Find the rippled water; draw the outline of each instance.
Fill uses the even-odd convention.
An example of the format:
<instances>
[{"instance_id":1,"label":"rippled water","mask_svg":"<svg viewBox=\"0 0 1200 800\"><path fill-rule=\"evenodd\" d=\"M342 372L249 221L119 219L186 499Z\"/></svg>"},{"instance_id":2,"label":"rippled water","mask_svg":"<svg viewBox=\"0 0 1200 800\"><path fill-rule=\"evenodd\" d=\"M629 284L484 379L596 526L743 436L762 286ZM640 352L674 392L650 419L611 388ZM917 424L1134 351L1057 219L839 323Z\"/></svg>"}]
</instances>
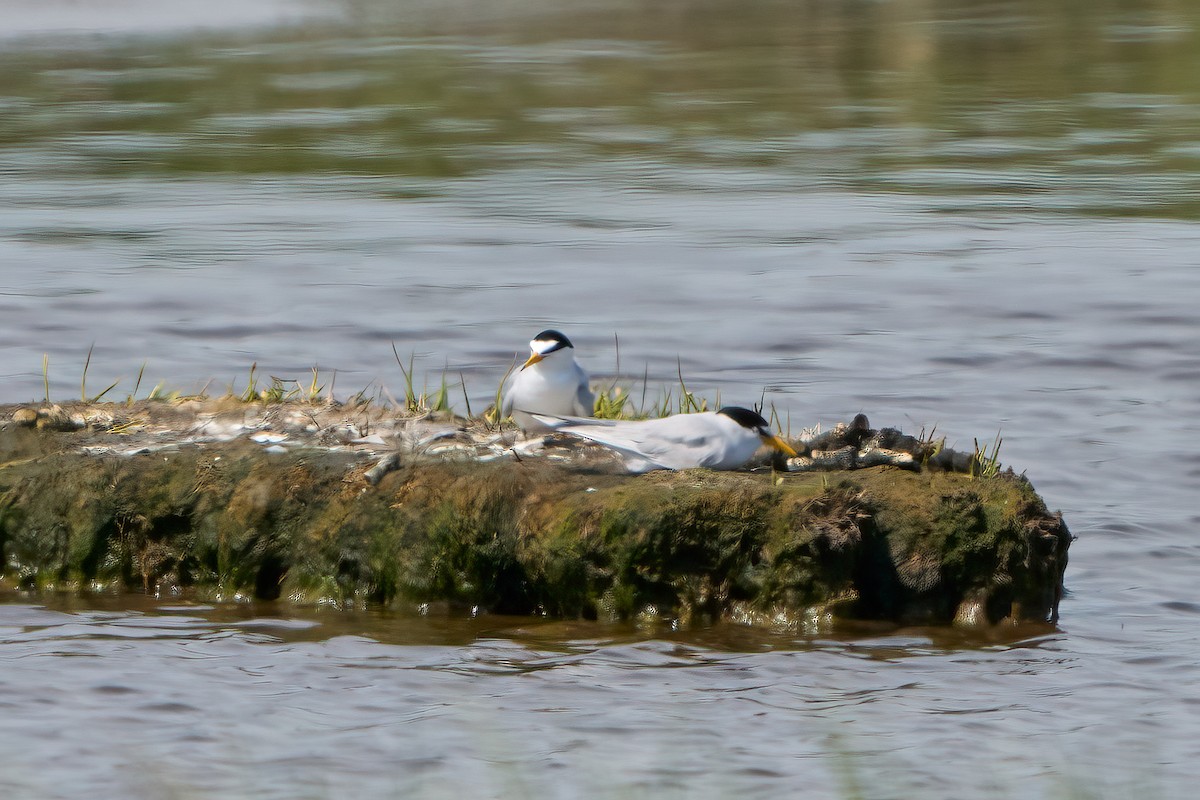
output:
<instances>
[{"instance_id":1,"label":"rippled water","mask_svg":"<svg viewBox=\"0 0 1200 800\"><path fill-rule=\"evenodd\" d=\"M477 411L530 334L553 324L567 331L596 375L621 377L652 403L680 369L692 388L743 404L765 397L796 427L867 413L875 425L936 428L960 448L1002 433L1001 460L1027 473L1076 534L1060 628L1011 641L974 642L931 631L844 632L824 640L724 628L683 633L525 620L339 616L279 608L205 609L133 598L63 601L9 596L0 608L0 779L6 796L452 796L773 796L803 788L810 796L1189 797L1200 772L1197 563L1200 238L1200 10L1194 2L731 2L337 2L207 3L183 16L140 1L0 3L0 401L41 399L46 354L53 397L74 398L90 345L89 389L126 397L145 362L143 386L222 391L250 370L293 379L336 372L338 394L401 383L391 343L432 377L462 375Z\"/></svg>"},{"instance_id":2,"label":"rippled water","mask_svg":"<svg viewBox=\"0 0 1200 800\"><path fill-rule=\"evenodd\" d=\"M267 797L395 796L616 797L630 796L777 797L785 789L811 796L1075 796L1072 791L1171 789L1196 764L1197 741L1162 734L1190 727L1196 711L1164 687L1196 671L1183 657L1130 651L1113 658L1118 642L1103 634L1053 633L1013 643L955 641L946 632L915 631L803 641L737 630L657 635L624 627L496 618L438 620L340 614L271 617L248 610L124 601L117 610L0 605L2 774L12 796L244 796Z\"/></svg>"}]
</instances>

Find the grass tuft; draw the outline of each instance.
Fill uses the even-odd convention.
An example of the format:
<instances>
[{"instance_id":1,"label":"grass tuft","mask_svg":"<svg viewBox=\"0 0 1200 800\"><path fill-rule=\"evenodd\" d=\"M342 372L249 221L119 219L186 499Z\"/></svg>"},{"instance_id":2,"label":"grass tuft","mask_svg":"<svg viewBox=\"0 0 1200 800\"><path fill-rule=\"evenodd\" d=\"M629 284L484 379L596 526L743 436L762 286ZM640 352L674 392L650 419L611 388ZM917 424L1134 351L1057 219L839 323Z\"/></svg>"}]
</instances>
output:
<instances>
[{"instance_id":1,"label":"grass tuft","mask_svg":"<svg viewBox=\"0 0 1200 800\"><path fill-rule=\"evenodd\" d=\"M94 341L88 351L82 373L81 380L81 401L86 403L88 398L86 392L86 380L87 374L94 348Z\"/></svg>"},{"instance_id":2,"label":"grass tuft","mask_svg":"<svg viewBox=\"0 0 1200 800\"><path fill-rule=\"evenodd\" d=\"M440 412L445 413L450 411L451 407L449 401L448 387L444 370L443 369L440 385L438 391L428 403L428 409L435 413ZM423 393L422 400L426 400L426 397Z\"/></svg>"},{"instance_id":3,"label":"grass tuft","mask_svg":"<svg viewBox=\"0 0 1200 800\"><path fill-rule=\"evenodd\" d=\"M515 360L508 368L498 384L494 397L493 405L485 411L483 419L486 427L490 430L502 430L503 422L501 415L504 387L512 374L517 368Z\"/></svg>"},{"instance_id":4,"label":"grass tuft","mask_svg":"<svg viewBox=\"0 0 1200 800\"><path fill-rule=\"evenodd\" d=\"M255 361L250 368L247 385L245 391L240 395L238 399L245 403L253 403L258 397L257 380L256 376L257 364ZM231 394L233 394L234 385L231 385Z\"/></svg>"},{"instance_id":5,"label":"grass tuft","mask_svg":"<svg viewBox=\"0 0 1200 800\"><path fill-rule=\"evenodd\" d=\"M621 419L631 417L630 413L626 410L629 404L630 395L623 387L615 385L615 381L609 387L596 393L593 412L593 416L599 419Z\"/></svg>"},{"instance_id":6,"label":"grass tuft","mask_svg":"<svg viewBox=\"0 0 1200 800\"><path fill-rule=\"evenodd\" d=\"M637 404L633 403L630 389L622 385L619 374L611 380L607 386L597 390L593 415L600 419L618 419L635 420L655 418L663 418L677 414L703 412L720 408L722 404L719 390L712 398L700 396L690 390L682 373L681 364L677 364L677 386L661 388L658 400L651 405L647 405L648 379L648 364L645 369L642 379L641 399Z\"/></svg>"},{"instance_id":7,"label":"grass tuft","mask_svg":"<svg viewBox=\"0 0 1200 800\"><path fill-rule=\"evenodd\" d=\"M405 385L405 409L411 413L416 413L420 411L420 407L414 386L414 354L410 353L409 364L407 370L401 360L394 342L391 345L394 356L403 376Z\"/></svg>"},{"instance_id":8,"label":"grass tuft","mask_svg":"<svg viewBox=\"0 0 1200 800\"><path fill-rule=\"evenodd\" d=\"M131 405L135 400L138 389L139 389L143 379L144 373L147 363L144 361L139 370L133 390L128 396L126 402Z\"/></svg>"},{"instance_id":9,"label":"grass tuft","mask_svg":"<svg viewBox=\"0 0 1200 800\"><path fill-rule=\"evenodd\" d=\"M998 454L1003 441L998 430L997 436L989 452L986 442L981 449L979 439L974 439L974 449L970 463L969 470L970 478L989 478L994 477L1000 472L1001 464L998 459Z\"/></svg>"},{"instance_id":10,"label":"grass tuft","mask_svg":"<svg viewBox=\"0 0 1200 800\"><path fill-rule=\"evenodd\" d=\"M462 389L467 418L471 419L473 415L472 414L470 402L465 380L463 373L459 371L460 385Z\"/></svg>"},{"instance_id":11,"label":"grass tuft","mask_svg":"<svg viewBox=\"0 0 1200 800\"><path fill-rule=\"evenodd\" d=\"M419 393L415 387L415 355L411 354L406 368L393 341L392 351L403 376L405 390L402 403L389 395L394 405L401 407L408 413L416 416L434 413L452 413L452 406L450 399L450 385L447 380L446 373L448 366L443 368L439 386L436 392L430 396L427 383ZM466 389L464 380L462 386L465 398Z\"/></svg>"},{"instance_id":12,"label":"grass tuft","mask_svg":"<svg viewBox=\"0 0 1200 800\"><path fill-rule=\"evenodd\" d=\"M688 390L682 374L681 360L677 359L677 372L679 383L680 392L679 399L679 413L694 413L708 410L707 400L703 400L697 401L696 397L692 392Z\"/></svg>"},{"instance_id":13,"label":"grass tuft","mask_svg":"<svg viewBox=\"0 0 1200 800\"><path fill-rule=\"evenodd\" d=\"M934 424L927 434L923 425L916 438L922 444L922 451L921 466L922 470L927 470L930 460L940 455L945 448L946 440L944 436L937 438L936 433L937 424Z\"/></svg>"},{"instance_id":14,"label":"grass tuft","mask_svg":"<svg viewBox=\"0 0 1200 800\"><path fill-rule=\"evenodd\" d=\"M321 400L321 394L325 388L325 384L319 384L319 369L315 366L311 368L312 379L304 394L305 401L310 404L315 404Z\"/></svg>"}]
</instances>

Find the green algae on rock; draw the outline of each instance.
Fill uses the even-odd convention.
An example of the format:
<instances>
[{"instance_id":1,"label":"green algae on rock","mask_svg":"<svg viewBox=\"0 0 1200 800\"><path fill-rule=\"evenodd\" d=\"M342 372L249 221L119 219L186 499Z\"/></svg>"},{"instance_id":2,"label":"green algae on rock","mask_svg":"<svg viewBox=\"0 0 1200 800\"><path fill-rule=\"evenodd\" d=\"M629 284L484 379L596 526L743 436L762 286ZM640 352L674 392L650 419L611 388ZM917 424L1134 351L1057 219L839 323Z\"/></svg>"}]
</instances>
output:
<instances>
[{"instance_id":1,"label":"green algae on rock","mask_svg":"<svg viewBox=\"0 0 1200 800\"><path fill-rule=\"evenodd\" d=\"M684 622L726 620L787 626L824 616L984 626L1006 621L1056 621L1070 536L1059 515L1050 514L1027 480L1011 473L990 477L885 466L817 473L683 471L628 476L588 462L560 463L547 458L481 460L404 452L392 471L365 478L379 452L351 447L271 446L272 439L243 434L175 446L117 450L98 446L86 423L82 427L9 424L0 433L0 560L5 578L26 588L103 587L290 600L301 603L458 604L499 612L595 618L627 618L647 614Z\"/></svg>"}]
</instances>

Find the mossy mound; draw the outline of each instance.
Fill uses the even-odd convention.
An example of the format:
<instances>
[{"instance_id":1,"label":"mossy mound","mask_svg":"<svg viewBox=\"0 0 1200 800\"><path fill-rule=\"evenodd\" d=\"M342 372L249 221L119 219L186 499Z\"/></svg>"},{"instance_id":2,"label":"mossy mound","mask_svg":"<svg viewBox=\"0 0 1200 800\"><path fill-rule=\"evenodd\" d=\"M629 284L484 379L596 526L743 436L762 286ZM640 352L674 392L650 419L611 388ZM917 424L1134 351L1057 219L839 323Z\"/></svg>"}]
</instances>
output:
<instances>
[{"instance_id":1,"label":"mossy mound","mask_svg":"<svg viewBox=\"0 0 1200 800\"><path fill-rule=\"evenodd\" d=\"M1070 537L1060 517L1050 514L1027 480L1011 474L987 478L882 467L820 474L662 472L639 476L616 475L538 460L482 462L410 458L373 485L363 478L368 463L354 453L314 448L275 453L243 439L132 455L96 455L78 451L70 433L11 427L0 432L0 558L4 579L26 588L106 588L190 592L209 597L249 596L306 603L461 604L501 612L615 619L650 614L672 619L794 623L818 613L843 617L987 625L1007 619L1055 621Z\"/></svg>"}]
</instances>

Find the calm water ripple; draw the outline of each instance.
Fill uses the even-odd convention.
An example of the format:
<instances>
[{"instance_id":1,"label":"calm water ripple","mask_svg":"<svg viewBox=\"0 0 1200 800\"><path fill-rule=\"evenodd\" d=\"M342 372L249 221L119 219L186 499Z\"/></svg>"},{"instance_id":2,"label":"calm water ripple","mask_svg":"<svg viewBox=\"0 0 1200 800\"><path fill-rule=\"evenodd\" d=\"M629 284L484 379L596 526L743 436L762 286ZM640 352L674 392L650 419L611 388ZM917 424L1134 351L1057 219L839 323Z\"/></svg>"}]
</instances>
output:
<instances>
[{"instance_id":1,"label":"calm water ripple","mask_svg":"<svg viewBox=\"0 0 1200 800\"><path fill-rule=\"evenodd\" d=\"M54 398L73 398L92 342L89 380L123 398L146 363L144 385L220 392L258 372L295 380L336 371L339 394L402 383L390 347L410 352L432 385L461 374L478 409L531 333L551 325L568 330L589 368L655 400L681 369L691 388L744 404L765 396L795 428L867 413L874 424L940 431L956 448L1003 435L1002 461L1026 472L1076 533L1060 629L1012 642L927 630L853 630L815 639L724 627L680 633L546 620L462 619L195 605L142 598L0 598L0 784L5 798L146 797L644 796L849 797L1191 797L1200 772L1200 658L1195 591L1200 353L1195 305L1200 293L1200 10L1191 2L736 2L721 0L474 3L465 0L208 3L187 10L140 1L0 3L0 401L42 399L44 354Z\"/></svg>"}]
</instances>

